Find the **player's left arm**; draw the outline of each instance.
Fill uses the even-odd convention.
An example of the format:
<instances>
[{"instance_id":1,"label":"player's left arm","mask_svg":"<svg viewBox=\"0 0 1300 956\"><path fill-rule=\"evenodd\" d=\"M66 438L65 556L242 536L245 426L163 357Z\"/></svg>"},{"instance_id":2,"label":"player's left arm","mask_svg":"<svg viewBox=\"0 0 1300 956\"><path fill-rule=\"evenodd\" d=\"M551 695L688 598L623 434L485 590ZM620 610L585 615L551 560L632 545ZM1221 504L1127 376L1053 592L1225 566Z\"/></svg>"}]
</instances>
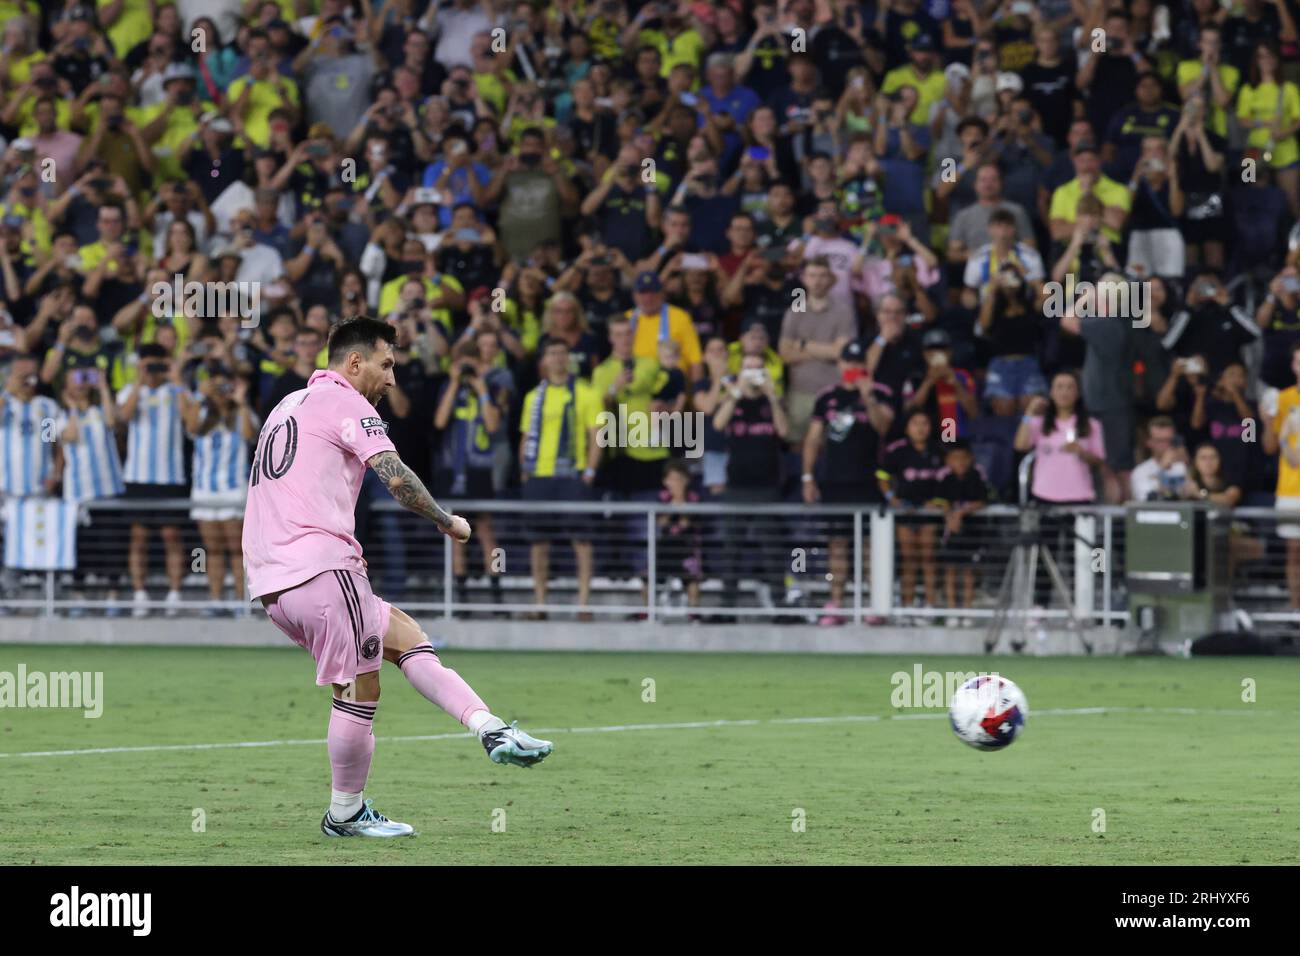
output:
<instances>
[{"instance_id":1,"label":"player's left arm","mask_svg":"<svg viewBox=\"0 0 1300 956\"><path fill-rule=\"evenodd\" d=\"M430 519L446 534L461 542L469 541L470 528L465 518L449 513L434 500L421 480L400 458L396 451L382 451L368 458L367 464L384 483L392 496L406 509Z\"/></svg>"}]
</instances>

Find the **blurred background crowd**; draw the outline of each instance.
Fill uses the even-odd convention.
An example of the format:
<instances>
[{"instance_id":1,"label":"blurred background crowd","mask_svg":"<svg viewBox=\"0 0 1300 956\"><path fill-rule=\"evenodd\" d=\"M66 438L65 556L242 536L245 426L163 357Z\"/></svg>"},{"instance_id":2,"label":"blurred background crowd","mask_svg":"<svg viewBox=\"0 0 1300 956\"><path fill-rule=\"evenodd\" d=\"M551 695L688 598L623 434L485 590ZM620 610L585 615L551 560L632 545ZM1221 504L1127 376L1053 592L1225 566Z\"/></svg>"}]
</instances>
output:
<instances>
[{"instance_id":1,"label":"blurred background crowd","mask_svg":"<svg viewBox=\"0 0 1300 956\"><path fill-rule=\"evenodd\" d=\"M1019 456L1035 453L1032 497L1053 504L1179 498L1300 510L1300 390L1300 241L1300 39L1292 0L927 0L736 2L381 0L0 1L0 450L0 495L14 499L186 498L207 552L241 589L238 542L250 449L265 413L324 364L329 329L343 316L369 312L396 328L397 386L378 408L398 449L439 497L574 500L878 503L897 510L905 601L920 582L927 604L970 606L963 522L988 501L1016 501ZM598 440L597 413L702 412L701 446L646 441L619 448ZM175 514L133 513L126 562L136 598L144 595L152 531L159 529L172 603L187 563ZM259 290L259 318L177 302L159 309L156 283L240 283ZM592 575L589 521L535 522L528 535L536 598L544 604L550 540L573 540L579 581ZM700 527L664 516L674 570L698 584ZM843 601L848 532L829 528L833 606ZM1300 537L1283 542L1292 607L1300 607ZM747 528L723 522L710 532L734 554ZM496 540L488 520L478 524L485 570ZM1124 289L1123 300L1096 292L1099 281Z\"/></svg>"}]
</instances>

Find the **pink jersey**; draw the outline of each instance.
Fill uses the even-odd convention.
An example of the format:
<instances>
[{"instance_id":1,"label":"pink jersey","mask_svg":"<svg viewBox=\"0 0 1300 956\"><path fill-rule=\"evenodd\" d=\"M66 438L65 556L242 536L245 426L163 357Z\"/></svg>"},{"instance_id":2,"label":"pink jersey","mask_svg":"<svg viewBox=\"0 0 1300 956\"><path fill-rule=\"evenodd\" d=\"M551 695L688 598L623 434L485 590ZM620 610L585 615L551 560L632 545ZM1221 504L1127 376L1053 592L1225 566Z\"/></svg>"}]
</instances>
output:
<instances>
[{"instance_id":1,"label":"pink jersey","mask_svg":"<svg viewBox=\"0 0 1300 956\"><path fill-rule=\"evenodd\" d=\"M336 372L318 369L309 379L308 386L285 397L270 414L260 432L251 470L242 541L248 596L252 599L298 585L325 571L343 570L366 574L360 545L354 536L354 510L369 458L380 452L394 450L385 425L370 402Z\"/></svg>"}]
</instances>

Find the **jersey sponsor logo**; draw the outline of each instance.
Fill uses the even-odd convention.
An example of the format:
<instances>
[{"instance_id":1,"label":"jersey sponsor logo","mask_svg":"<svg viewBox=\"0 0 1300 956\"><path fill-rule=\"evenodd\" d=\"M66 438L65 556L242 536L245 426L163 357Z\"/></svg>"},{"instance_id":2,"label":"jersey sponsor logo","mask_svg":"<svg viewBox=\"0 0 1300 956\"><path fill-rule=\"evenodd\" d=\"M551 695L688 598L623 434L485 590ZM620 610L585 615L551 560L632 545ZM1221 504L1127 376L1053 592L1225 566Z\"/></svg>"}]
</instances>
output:
<instances>
[{"instance_id":1,"label":"jersey sponsor logo","mask_svg":"<svg viewBox=\"0 0 1300 956\"><path fill-rule=\"evenodd\" d=\"M388 423L377 417L365 417L360 419L360 424L366 435L370 437L377 437L388 433Z\"/></svg>"},{"instance_id":2,"label":"jersey sponsor logo","mask_svg":"<svg viewBox=\"0 0 1300 956\"><path fill-rule=\"evenodd\" d=\"M362 656L367 660L372 660L376 658L380 651L381 642L377 636L370 636L363 642L362 649Z\"/></svg>"}]
</instances>

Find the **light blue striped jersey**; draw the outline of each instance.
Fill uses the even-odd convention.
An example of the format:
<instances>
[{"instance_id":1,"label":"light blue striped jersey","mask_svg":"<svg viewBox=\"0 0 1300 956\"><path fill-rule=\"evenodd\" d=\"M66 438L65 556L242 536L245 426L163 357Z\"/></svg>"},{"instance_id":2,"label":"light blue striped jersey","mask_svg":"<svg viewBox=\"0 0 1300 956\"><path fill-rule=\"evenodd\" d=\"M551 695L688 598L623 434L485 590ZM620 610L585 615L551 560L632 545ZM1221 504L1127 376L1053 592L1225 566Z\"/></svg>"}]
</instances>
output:
<instances>
[{"instance_id":1,"label":"light blue striped jersey","mask_svg":"<svg viewBox=\"0 0 1300 956\"><path fill-rule=\"evenodd\" d=\"M0 401L0 494L7 496L23 496L43 494L43 484L52 472L59 406L53 399L38 395L24 402L7 391Z\"/></svg>"},{"instance_id":2,"label":"light blue striped jersey","mask_svg":"<svg viewBox=\"0 0 1300 956\"><path fill-rule=\"evenodd\" d=\"M227 423L219 423L207 432L190 434L193 441L192 474L192 487L194 491L221 493L244 490L249 477L249 466L248 444L241 435L238 427L239 417L237 411ZM200 413L200 421L205 421L215 411L205 402Z\"/></svg>"},{"instance_id":3,"label":"light blue striped jersey","mask_svg":"<svg viewBox=\"0 0 1300 956\"><path fill-rule=\"evenodd\" d=\"M185 388L168 382L153 388L134 383L125 386L116 397L119 405L124 404L136 387L140 388L141 394L134 416L128 424L127 458L123 477L127 483L138 483L182 485L186 483L183 455L183 424L181 412L181 397Z\"/></svg>"},{"instance_id":4,"label":"light blue striped jersey","mask_svg":"<svg viewBox=\"0 0 1300 956\"><path fill-rule=\"evenodd\" d=\"M92 404L84 413L71 408L60 412L57 428L60 436L71 420L78 426L75 440L61 440L64 458L63 497L65 501L75 502L119 496L124 492L123 471L114 434L105 422L102 407Z\"/></svg>"}]
</instances>

